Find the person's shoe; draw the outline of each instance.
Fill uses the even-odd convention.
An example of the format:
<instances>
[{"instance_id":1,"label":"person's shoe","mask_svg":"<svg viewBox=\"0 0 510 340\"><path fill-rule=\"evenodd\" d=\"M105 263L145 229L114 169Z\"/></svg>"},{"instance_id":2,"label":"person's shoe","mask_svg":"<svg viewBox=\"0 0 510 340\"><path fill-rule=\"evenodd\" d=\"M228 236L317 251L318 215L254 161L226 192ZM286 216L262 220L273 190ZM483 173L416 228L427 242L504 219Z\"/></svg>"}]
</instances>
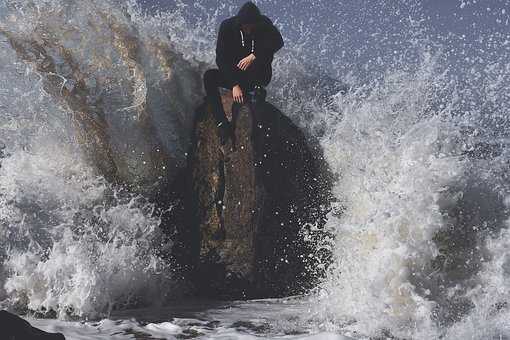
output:
<instances>
[{"instance_id":1,"label":"person's shoe","mask_svg":"<svg viewBox=\"0 0 510 340\"><path fill-rule=\"evenodd\" d=\"M233 140L233 133L232 126L230 122L226 121L227 122L221 122L218 127L218 133L220 141L221 146L225 146L228 142Z\"/></svg>"}]
</instances>

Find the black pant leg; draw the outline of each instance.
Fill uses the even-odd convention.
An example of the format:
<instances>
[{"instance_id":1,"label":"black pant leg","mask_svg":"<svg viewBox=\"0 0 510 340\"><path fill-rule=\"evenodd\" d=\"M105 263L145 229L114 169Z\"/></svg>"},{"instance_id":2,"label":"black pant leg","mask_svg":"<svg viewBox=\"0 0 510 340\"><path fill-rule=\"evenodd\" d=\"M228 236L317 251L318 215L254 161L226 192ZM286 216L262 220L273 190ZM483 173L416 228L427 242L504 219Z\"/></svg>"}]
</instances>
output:
<instances>
[{"instance_id":1,"label":"black pant leg","mask_svg":"<svg viewBox=\"0 0 510 340\"><path fill-rule=\"evenodd\" d=\"M203 79L208 103L212 106L212 112L218 124L221 122L226 122L227 120L223 107L219 91L219 87L228 88L229 86L226 80L218 69L208 69L204 74Z\"/></svg>"}]
</instances>

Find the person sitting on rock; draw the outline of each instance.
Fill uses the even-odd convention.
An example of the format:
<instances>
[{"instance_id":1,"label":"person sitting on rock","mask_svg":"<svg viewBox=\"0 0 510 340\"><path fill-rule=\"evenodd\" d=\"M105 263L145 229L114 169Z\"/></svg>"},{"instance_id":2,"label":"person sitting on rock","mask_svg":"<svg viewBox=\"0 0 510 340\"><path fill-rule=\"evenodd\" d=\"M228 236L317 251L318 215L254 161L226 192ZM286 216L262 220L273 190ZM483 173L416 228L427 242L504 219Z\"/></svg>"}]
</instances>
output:
<instances>
[{"instance_id":1,"label":"person sitting on rock","mask_svg":"<svg viewBox=\"0 0 510 340\"><path fill-rule=\"evenodd\" d=\"M251 2L247 2L240 9L236 16L224 20L220 25L216 47L216 63L219 69L210 69L206 71L203 78L206 95L206 100L217 122L221 142L223 146L233 135L232 127L224 112L218 87L232 89L234 102L243 103L248 92L254 89L265 92L261 87L269 85L272 75L272 62L275 53L282 48L284 44L281 34L268 17L262 14L256 5Z\"/></svg>"}]
</instances>

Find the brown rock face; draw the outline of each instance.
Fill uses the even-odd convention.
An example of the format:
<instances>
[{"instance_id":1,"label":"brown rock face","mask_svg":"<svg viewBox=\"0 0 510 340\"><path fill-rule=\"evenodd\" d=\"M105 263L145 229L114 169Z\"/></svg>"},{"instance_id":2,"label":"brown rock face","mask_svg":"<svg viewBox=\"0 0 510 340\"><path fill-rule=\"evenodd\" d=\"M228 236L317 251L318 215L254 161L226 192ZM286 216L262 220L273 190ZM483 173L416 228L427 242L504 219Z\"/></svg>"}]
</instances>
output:
<instances>
[{"instance_id":1,"label":"brown rock face","mask_svg":"<svg viewBox=\"0 0 510 340\"><path fill-rule=\"evenodd\" d=\"M244 279L252 282L255 278L255 244L256 233L262 217L262 203L266 193L256 174L252 116L249 106L239 107L232 120L236 123L235 135L235 145L228 145L226 149L235 146L235 150L224 155L221 151L213 116L207 112L200 117L195 130L196 136L195 147L190 155L191 196L193 201L198 203L192 211L196 217L192 224L193 228L198 228L200 237L199 268L200 276L215 277L211 284L219 286L214 289L221 289L227 276L233 279ZM232 103L227 99L229 95L223 96L227 115L231 116Z\"/></svg>"},{"instance_id":2,"label":"brown rock face","mask_svg":"<svg viewBox=\"0 0 510 340\"><path fill-rule=\"evenodd\" d=\"M204 104L198 108L192 146L188 159L188 168L179 181L183 184L185 217L182 230L178 231L178 244L188 246L176 247L182 262L192 262L196 287L200 294L233 298L279 296L303 292L320 276L316 263L328 263L328 254L316 250L318 244L328 238L322 228L329 205L329 175L319 152L311 149L305 137L291 121L269 103L245 105L234 104L232 118L235 129L235 141L231 152L221 152L215 121ZM225 93L222 98L228 117L232 101L230 93ZM312 231L309 223L319 227Z\"/></svg>"}]
</instances>

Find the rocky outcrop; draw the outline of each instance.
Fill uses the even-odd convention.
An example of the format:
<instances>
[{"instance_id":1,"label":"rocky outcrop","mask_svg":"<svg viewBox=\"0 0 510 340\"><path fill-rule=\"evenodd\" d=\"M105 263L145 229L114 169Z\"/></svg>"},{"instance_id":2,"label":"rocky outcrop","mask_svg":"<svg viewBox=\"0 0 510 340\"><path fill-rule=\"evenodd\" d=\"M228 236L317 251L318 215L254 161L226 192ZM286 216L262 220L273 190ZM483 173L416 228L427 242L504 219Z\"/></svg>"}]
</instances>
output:
<instances>
[{"instance_id":1,"label":"rocky outcrop","mask_svg":"<svg viewBox=\"0 0 510 340\"><path fill-rule=\"evenodd\" d=\"M222 152L213 118L205 105L198 107L191 149L188 156L188 167L179 180L184 201L182 223L183 227L178 231L179 243L189 245L176 248L182 262L192 259L196 286L201 294L233 298L279 296L299 293L311 286L322 273L318 265L327 263L329 254L316 245L329 237L322 228L329 205L329 192L330 178L321 153L290 120L269 103L243 105L233 104L233 114L229 111L232 106L231 95L227 93L223 95L225 109L235 125L235 140L230 151Z\"/></svg>"},{"instance_id":2,"label":"rocky outcrop","mask_svg":"<svg viewBox=\"0 0 510 340\"><path fill-rule=\"evenodd\" d=\"M202 74L207 65L182 55L167 34L155 34L150 25L142 25L140 20L133 19L125 6L110 6L99 1L88 2L70 0L60 5L46 8L43 16L37 6L25 6L22 17L33 22L28 28L21 19L12 20L0 30L20 59L30 66L27 70L38 76L37 88L47 96L53 97L60 108L52 118L66 142L79 145L92 168L122 190L139 193L156 205L154 216L163 211L161 227L168 232L157 251L176 258L182 266L194 275L197 288L202 294L243 297L284 295L305 289L319 273L317 263L327 263L327 252L317 251L316 243L326 238L321 229L328 207L329 178L320 151L291 121L270 104L237 107L233 116L237 126L235 150L227 154L220 151L215 124L203 104L193 116L193 111L202 95ZM231 106L228 94L224 98L227 111ZM170 210L170 202L176 202Z\"/></svg>"},{"instance_id":3,"label":"rocky outcrop","mask_svg":"<svg viewBox=\"0 0 510 340\"><path fill-rule=\"evenodd\" d=\"M198 112L199 116L195 130L195 141L189 159L189 184L190 196L187 201L189 210L190 226L199 230L199 242L200 246L198 271L201 278L210 278L201 288L222 291L224 286L243 285L240 281L251 282L255 281L256 253L255 245L258 228L263 218L263 207L266 191L256 172L258 161L255 154L254 125L250 108L244 106L239 108L233 120L236 126L234 144L227 145L225 149L236 148L231 152L223 153L220 148L212 115L202 107ZM224 106L230 109L231 103Z\"/></svg>"}]
</instances>

